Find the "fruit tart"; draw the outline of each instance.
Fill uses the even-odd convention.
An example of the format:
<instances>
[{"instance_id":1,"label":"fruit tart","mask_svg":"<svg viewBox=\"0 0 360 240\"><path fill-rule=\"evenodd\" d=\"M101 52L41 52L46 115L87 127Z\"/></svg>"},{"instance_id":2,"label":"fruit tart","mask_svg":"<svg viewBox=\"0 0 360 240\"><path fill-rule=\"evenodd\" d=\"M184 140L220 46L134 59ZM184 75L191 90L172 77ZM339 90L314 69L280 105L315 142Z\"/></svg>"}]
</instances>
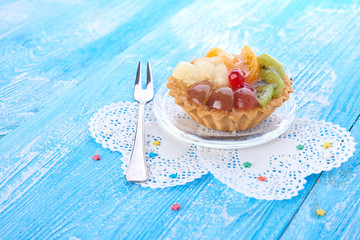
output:
<instances>
[{"instance_id":1,"label":"fruit tart","mask_svg":"<svg viewBox=\"0 0 360 240\"><path fill-rule=\"evenodd\" d=\"M172 75L168 78L167 87L170 89L169 94L175 99L175 103L182 107L194 120L200 124L209 128L224 131L231 131L244 130L255 126L261 122L269 116L289 98L289 94L293 92L292 81L287 75L282 64L270 55L266 54L256 56L250 47L244 45L239 55L233 55L217 47L213 48L203 57L198 58L190 62L180 62L173 71Z\"/></svg>"}]
</instances>

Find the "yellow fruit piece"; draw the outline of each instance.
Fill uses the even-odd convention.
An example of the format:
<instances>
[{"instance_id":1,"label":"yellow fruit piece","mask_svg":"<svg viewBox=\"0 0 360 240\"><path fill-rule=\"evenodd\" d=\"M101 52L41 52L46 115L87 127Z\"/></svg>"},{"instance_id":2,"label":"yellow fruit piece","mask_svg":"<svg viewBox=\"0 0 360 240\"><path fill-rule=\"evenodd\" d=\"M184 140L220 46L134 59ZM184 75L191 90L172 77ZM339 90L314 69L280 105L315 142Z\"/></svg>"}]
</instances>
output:
<instances>
[{"instance_id":1,"label":"yellow fruit piece","mask_svg":"<svg viewBox=\"0 0 360 240\"><path fill-rule=\"evenodd\" d=\"M248 73L248 75L245 79L246 82L250 84L258 80L259 78L260 71L260 67L258 59L256 55L252 50L251 48L245 45L242 49L240 55L236 56L237 60L238 58L239 63L236 64L236 67L240 67L241 68Z\"/></svg>"},{"instance_id":2,"label":"yellow fruit piece","mask_svg":"<svg viewBox=\"0 0 360 240\"><path fill-rule=\"evenodd\" d=\"M215 57L220 55L218 54L225 52L225 51L217 47L213 47L215 48L210 49L206 55L205 57L209 57L209 58L211 57Z\"/></svg>"},{"instance_id":3,"label":"yellow fruit piece","mask_svg":"<svg viewBox=\"0 0 360 240\"><path fill-rule=\"evenodd\" d=\"M179 80L183 80L187 74L192 73L194 71L194 67L193 64L186 62L180 62L175 68L172 75Z\"/></svg>"},{"instance_id":4,"label":"yellow fruit piece","mask_svg":"<svg viewBox=\"0 0 360 240\"><path fill-rule=\"evenodd\" d=\"M226 66L228 71L233 70L231 69L235 68L235 65L238 61L233 55L217 47L213 47L215 48L210 49L208 53L207 53L205 57L210 58L215 57L219 57L221 60Z\"/></svg>"}]
</instances>

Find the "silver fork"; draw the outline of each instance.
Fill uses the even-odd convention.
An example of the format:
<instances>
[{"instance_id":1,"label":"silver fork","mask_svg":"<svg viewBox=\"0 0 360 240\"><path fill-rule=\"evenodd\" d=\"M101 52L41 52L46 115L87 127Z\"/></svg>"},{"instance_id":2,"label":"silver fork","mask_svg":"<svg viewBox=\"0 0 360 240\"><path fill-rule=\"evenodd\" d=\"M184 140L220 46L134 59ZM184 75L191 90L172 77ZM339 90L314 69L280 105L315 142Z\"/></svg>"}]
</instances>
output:
<instances>
[{"instance_id":1,"label":"silver fork","mask_svg":"<svg viewBox=\"0 0 360 240\"><path fill-rule=\"evenodd\" d=\"M142 89L140 81L141 81L141 62L139 62L137 74L135 83L134 92L134 99L138 101L139 103L138 115L136 133L134 142L133 149L131 156L126 173L126 180L133 182L144 182L148 180L148 174L146 160L145 156L144 127L144 112L145 104L153 99L154 94L152 77L151 73L150 62L147 63L147 79L146 88Z\"/></svg>"}]
</instances>

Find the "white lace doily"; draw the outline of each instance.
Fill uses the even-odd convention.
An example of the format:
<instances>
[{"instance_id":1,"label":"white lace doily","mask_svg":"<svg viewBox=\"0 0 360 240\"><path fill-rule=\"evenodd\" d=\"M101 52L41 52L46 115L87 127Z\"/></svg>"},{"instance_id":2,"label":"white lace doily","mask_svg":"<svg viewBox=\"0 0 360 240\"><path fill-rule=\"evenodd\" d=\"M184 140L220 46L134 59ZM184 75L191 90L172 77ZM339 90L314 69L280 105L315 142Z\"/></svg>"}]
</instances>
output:
<instances>
[{"instance_id":1,"label":"white lace doily","mask_svg":"<svg viewBox=\"0 0 360 240\"><path fill-rule=\"evenodd\" d=\"M149 172L149 181L140 185L155 188L168 187L187 183L209 172L222 182L237 191L254 198L271 200L276 199L288 199L298 194L306 182L305 177L311 174L329 170L348 160L353 154L356 144L346 129L328 122L303 119L296 119L288 131L273 141L254 147L242 149L219 149L203 147L184 142L170 135L158 123L152 110L152 104L147 104L145 111L146 115L145 124L145 134L147 163ZM120 102L106 106L93 115L89 123L91 134L103 147L122 153L124 174L131 154L134 137L138 103ZM326 142L331 142L331 147L326 149L322 146ZM156 146L151 143L155 141L160 141L160 145ZM297 149L297 145L304 145L304 149ZM243 164L247 162L247 168Z\"/></svg>"}]
</instances>

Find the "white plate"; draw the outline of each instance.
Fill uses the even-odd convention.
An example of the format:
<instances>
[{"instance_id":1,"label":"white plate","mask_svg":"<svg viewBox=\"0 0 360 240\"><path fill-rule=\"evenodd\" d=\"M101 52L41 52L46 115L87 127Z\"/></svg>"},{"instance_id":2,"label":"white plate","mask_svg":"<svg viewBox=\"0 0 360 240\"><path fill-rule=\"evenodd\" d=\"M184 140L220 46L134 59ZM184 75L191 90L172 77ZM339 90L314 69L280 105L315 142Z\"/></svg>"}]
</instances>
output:
<instances>
[{"instance_id":1,"label":"white plate","mask_svg":"<svg viewBox=\"0 0 360 240\"><path fill-rule=\"evenodd\" d=\"M296 102L291 98L287 101L271 115L261 123L253 128L242 131L230 132L214 130L200 125L190 118L190 117L180 106L176 105L174 99L169 95L169 91L165 85L160 88L155 97L154 104L154 110L157 118L164 129L176 137L184 141L205 147L218 148L244 148L259 145L274 139L278 137L288 129L294 120L296 115Z\"/></svg>"}]
</instances>

